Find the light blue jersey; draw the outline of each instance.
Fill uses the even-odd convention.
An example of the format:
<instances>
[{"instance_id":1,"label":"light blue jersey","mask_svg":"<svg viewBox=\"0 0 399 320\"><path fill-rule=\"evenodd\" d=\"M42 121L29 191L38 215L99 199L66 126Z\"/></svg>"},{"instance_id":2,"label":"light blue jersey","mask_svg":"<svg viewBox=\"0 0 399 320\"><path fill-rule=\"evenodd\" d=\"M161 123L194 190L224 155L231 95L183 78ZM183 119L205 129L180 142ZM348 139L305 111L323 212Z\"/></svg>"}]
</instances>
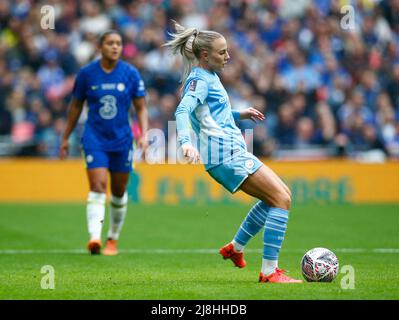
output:
<instances>
[{"instance_id":1,"label":"light blue jersey","mask_svg":"<svg viewBox=\"0 0 399 320\"><path fill-rule=\"evenodd\" d=\"M176 112L177 123L179 136L179 141L181 145L191 141L187 130L179 130L179 128L185 127L189 124L179 123L179 114L188 112L190 116L191 125L198 139L197 143L201 158L207 170L229 160L233 155L246 150L246 145L240 130L236 125L228 96L217 74L195 66L189 75L184 86L182 95L183 99ZM193 97L197 99L196 104L186 105L184 102L184 97Z\"/></svg>"},{"instance_id":2,"label":"light blue jersey","mask_svg":"<svg viewBox=\"0 0 399 320\"><path fill-rule=\"evenodd\" d=\"M206 169L211 176L231 192L236 192L246 178L260 168L262 164L257 158L247 151L246 144L240 130L235 123L235 119L239 119L239 113L232 110L227 93L216 73L195 67L189 75L183 88L182 99L175 113L176 118L179 144L183 145L191 142L189 121L197 137L197 147Z\"/></svg>"}]
</instances>

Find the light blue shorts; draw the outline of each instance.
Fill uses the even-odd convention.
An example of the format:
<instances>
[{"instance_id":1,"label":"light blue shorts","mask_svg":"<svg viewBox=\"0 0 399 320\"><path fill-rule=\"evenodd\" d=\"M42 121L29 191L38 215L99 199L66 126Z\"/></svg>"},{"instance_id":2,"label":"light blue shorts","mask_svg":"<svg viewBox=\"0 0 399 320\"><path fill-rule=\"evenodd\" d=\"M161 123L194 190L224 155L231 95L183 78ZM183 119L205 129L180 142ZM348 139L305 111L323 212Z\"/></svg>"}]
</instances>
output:
<instances>
[{"instance_id":1,"label":"light blue shorts","mask_svg":"<svg viewBox=\"0 0 399 320\"><path fill-rule=\"evenodd\" d=\"M233 158L231 161L220 164L215 167L211 168L207 171L210 175L214 179L232 193L236 192L247 177L257 171L263 164L259 159L249 152L245 152Z\"/></svg>"}]
</instances>

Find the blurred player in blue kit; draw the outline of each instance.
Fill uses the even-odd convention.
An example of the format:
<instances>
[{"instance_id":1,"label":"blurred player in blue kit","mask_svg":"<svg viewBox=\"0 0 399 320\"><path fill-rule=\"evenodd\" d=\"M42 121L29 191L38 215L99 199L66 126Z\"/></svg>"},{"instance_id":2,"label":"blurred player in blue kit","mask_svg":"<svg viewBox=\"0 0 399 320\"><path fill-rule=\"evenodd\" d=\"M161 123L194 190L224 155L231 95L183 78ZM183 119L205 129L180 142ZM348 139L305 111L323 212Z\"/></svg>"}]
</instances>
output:
<instances>
[{"instance_id":1,"label":"blurred player in blue kit","mask_svg":"<svg viewBox=\"0 0 399 320\"><path fill-rule=\"evenodd\" d=\"M286 275L285 270L278 268L278 256L285 234L291 202L291 194L289 189L275 173L252 154L248 152L245 141L235 121L241 119L264 120L264 115L253 107L238 111L232 111L228 96L216 72L221 71L230 58L225 38L217 32L192 28L186 29L174 21L176 32L170 41L165 44L174 52L182 55L184 67L182 81L182 98L175 113L177 125L178 139L184 156L192 162L197 162L201 159L209 175L232 193L240 189L247 194L260 200L252 208L242 223L232 241L228 243L220 249L220 253L224 259L231 259L236 267L243 268L246 264L243 255L245 244L264 227L263 240L264 244L262 265L258 282L290 283L298 283L302 282ZM198 139L199 153L197 148L193 146L190 135L190 123Z\"/></svg>"},{"instance_id":2,"label":"blurred player in blue kit","mask_svg":"<svg viewBox=\"0 0 399 320\"><path fill-rule=\"evenodd\" d=\"M103 33L99 40L100 58L82 67L76 78L69 109L67 126L64 133L60 150L60 159L66 159L69 146L68 140L81 114L85 100L88 107L88 113L83 136L81 140L86 164L90 190L87 201L87 214L88 230L90 237L87 247L91 254L100 254L102 249L101 235L105 212L107 183L109 171L111 192L110 207L110 222L106 245L102 253L106 255L117 255L117 241L126 216L128 199L126 189L130 173L132 169L133 153L133 136L129 120L129 112L132 102L135 108L141 131L141 135L137 142L137 147L144 150L148 147L145 138L148 127L148 117L145 99L145 87L141 76L136 68L120 59L122 51L122 38L119 32L115 30L110 30Z\"/></svg>"}]
</instances>

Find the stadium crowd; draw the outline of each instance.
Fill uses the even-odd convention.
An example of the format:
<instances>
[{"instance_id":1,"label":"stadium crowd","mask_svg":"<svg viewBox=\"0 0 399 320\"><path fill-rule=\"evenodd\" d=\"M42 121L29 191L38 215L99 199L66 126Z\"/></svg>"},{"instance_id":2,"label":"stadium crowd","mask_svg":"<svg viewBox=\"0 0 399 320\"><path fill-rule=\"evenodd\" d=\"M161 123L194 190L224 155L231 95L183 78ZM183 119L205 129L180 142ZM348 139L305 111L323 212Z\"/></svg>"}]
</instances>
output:
<instances>
[{"instance_id":1,"label":"stadium crowd","mask_svg":"<svg viewBox=\"0 0 399 320\"><path fill-rule=\"evenodd\" d=\"M133 64L140 70L146 84L150 128L162 129L167 135L168 121L174 120L174 112L178 102L181 61L162 46L168 38L172 18L184 26L218 31L227 37L231 59L221 75L234 109L256 106L266 114L266 120L256 124L247 120L240 123L241 129L253 129L253 151L255 155L278 158L283 156L338 157L367 157L374 160L399 159L399 1L277 0L262 1L242 0L229 1L191 0L145 0L60 1L0 0L0 155L13 155L57 157L61 136L66 124L67 107L76 74L80 67L97 56L97 35L110 28L118 29L124 37L123 59ZM42 29L43 14L40 9L45 5L53 6L55 14L55 29ZM84 116L72 137L71 152L74 156L80 155L79 137L83 129ZM347 3L355 10L348 13L340 10ZM136 130L137 126L133 120L132 129Z\"/></svg>"}]
</instances>

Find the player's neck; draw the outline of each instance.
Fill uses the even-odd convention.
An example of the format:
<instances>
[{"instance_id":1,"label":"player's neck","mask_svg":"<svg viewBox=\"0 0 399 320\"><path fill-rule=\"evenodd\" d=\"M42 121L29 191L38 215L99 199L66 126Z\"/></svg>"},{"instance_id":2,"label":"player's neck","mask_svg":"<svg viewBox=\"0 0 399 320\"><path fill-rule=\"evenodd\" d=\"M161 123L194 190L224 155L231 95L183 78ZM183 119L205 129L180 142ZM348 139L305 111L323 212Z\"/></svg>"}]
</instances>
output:
<instances>
[{"instance_id":1,"label":"player's neck","mask_svg":"<svg viewBox=\"0 0 399 320\"><path fill-rule=\"evenodd\" d=\"M205 64L200 62L199 64L198 62L198 67L203 69L211 73L212 73L216 72L210 68L208 64Z\"/></svg>"},{"instance_id":2,"label":"player's neck","mask_svg":"<svg viewBox=\"0 0 399 320\"><path fill-rule=\"evenodd\" d=\"M100 65L103 70L108 73L111 72L116 67L118 60L111 60L102 58L100 61Z\"/></svg>"}]
</instances>

